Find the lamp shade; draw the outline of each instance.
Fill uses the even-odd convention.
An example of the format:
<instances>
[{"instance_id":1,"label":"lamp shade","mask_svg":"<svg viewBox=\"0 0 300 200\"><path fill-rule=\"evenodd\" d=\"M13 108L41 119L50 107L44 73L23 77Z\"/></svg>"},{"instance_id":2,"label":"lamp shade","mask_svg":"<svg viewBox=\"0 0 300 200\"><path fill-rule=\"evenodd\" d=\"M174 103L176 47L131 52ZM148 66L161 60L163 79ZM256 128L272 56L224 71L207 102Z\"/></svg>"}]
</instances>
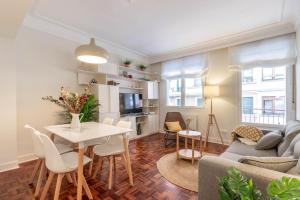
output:
<instances>
[{"instance_id":1,"label":"lamp shade","mask_svg":"<svg viewBox=\"0 0 300 200\"><path fill-rule=\"evenodd\" d=\"M87 44L79 46L75 51L75 54L78 60L79 60L86 63L96 64L100 64L107 63L109 57L108 52L104 49L96 45L95 40L94 38L91 38L90 44Z\"/></svg>"},{"instance_id":2,"label":"lamp shade","mask_svg":"<svg viewBox=\"0 0 300 200\"><path fill-rule=\"evenodd\" d=\"M215 85L207 85L209 86L205 86L204 89L204 93L205 97L216 97L220 95L220 91L219 86Z\"/></svg>"}]
</instances>

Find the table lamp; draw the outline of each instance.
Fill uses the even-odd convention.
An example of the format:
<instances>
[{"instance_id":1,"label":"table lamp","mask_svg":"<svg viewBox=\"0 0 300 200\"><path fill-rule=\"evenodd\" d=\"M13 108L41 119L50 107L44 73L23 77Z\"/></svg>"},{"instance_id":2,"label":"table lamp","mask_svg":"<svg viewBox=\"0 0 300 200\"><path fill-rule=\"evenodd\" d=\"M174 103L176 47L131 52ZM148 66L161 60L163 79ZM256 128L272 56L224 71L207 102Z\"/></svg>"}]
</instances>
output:
<instances>
[{"instance_id":1,"label":"table lamp","mask_svg":"<svg viewBox=\"0 0 300 200\"><path fill-rule=\"evenodd\" d=\"M210 104L211 102L210 109L209 118L207 127L206 138L205 142L204 147L206 147L210 131L211 127L215 125L216 125L217 131L221 140L222 144L224 145L220 130L218 125L217 122L215 115L212 113L213 109L213 98L216 97L220 96L220 89L218 85L208 85L204 87L204 95L206 98L210 98Z\"/></svg>"}]
</instances>

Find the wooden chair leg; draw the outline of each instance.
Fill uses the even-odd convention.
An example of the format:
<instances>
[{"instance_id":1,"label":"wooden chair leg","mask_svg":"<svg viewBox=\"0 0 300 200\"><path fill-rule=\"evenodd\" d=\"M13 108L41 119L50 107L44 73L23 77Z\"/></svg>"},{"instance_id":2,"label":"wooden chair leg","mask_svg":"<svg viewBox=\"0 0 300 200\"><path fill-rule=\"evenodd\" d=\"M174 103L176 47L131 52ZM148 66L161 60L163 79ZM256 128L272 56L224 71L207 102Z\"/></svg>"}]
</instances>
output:
<instances>
[{"instance_id":1,"label":"wooden chair leg","mask_svg":"<svg viewBox=\"0 0 300 200\"><path fill-rule=\"evenodd\" d=\"M128 166L126 157L124 153L122 155L124 161L125 167L126 170L128 175L129 175Z\"/></svg>"},{"instance_id":2,"label":"wooden chair leg","mask_svg":"<svg viewBox=\"0 0 300 200\"><path fill-rule=\"evenodd\" d=\"M91 192L86 181L85 177L83 177L83 187L89 199L93 199L93 197Z\"/></svg>"},{"instance_id":3,"label":"wooden chair leg","mask_svg":"<svg viewBox=\"0 0 300 200\"><path fill-rule=\"evenodd\" d=\"M60 191L62 180L65 174L63 173L59 173L61 174L58 174L56 186L55 190L54 199L54 200L58 200L59 198Z\"/></svg>"},{"instance_id":4,"label":"wooden chair leg","mask_svg":"<svg viewBox=\"0 0 300 200\"><path fill-rule=\"evenodd\" d=\"M110 156L109 159L109 174L108 185L108 189L111 190L112 186L112 180L113 166L113 156Z\"/></svg>"},{"instance_id":5,"label":"wooden chair leg","mask_svg":"<svg viewBox=\"0 0 300 200\"><path fill-rule=\"evenodd\" d=\"M89 164L89 172L88 173L90 177L92 174L92 170L94 158L94 154L95 155L93 151L91 151L90 158L91 158L91 162Z\"/></svg>"},{"instance_id":6,"label":"wooden chair leg","mask_svg":"<svg viewBox=\"0 0 300 200\"><path fill-rule=\"evenodd\" d=\"M34 196L37 197L39 195L41 187L43 177L45 169L45 160L43 159L41 163L41 165L39 174L37 184L35 190Z\"/></svg>"},{"instance_id":7,"label":"wooden chair leg","mask_svg":"<svg viewBox=\"0 0 300 200\"><path fill-rule=\"evenodd\" d=\"M50 171L49 175L43 190L41 195L40 200L44 200L48 191L50 186L53 179L54 173Z\"/></svg>"},{"instance_id":8,"label":"wooden chair leg","mask_svg":"<svg viewBox=\"0 0 300 200\"><path fill-rule=\"evenodd\" d=\"M70 173L68 173L67 172L66 177L69 183L73 183L73 180Z\"/></svg>"},{"instance_id":9,"label":"wooden chair leg","mask_svg":"<svg viewBox=\"0 0 300 200\"><path fill-rule=\"evenodd\" d=\"M71 174L73 181L74 186L77 187L77 181L76 176L76 172L72 172Z\"/></svg>"},{"instance_id":10,"label":"wooden chair leg","mask_svg":"<svg viewBox=\"0 0 300 200\"><path fill-rule=\"evenodd\" d=\"M93 175L92 178L95 178L97 175L98 171L102 168L102 164L103 162L102 157L101 159L100 156L98 161Z\"/></svg>"},{"instance_id":11,"label":"wooden chair leg","mask_svg":"<svg viewBox=\"0 0 300 200\"><path fill-rule=\"evenodd\" d=\"M42 160L43 159L38 159L35 164L34 169L30 178L29 183L29 184L33 184L34 179L41 164Z\"/></svg>"}]
</instances>

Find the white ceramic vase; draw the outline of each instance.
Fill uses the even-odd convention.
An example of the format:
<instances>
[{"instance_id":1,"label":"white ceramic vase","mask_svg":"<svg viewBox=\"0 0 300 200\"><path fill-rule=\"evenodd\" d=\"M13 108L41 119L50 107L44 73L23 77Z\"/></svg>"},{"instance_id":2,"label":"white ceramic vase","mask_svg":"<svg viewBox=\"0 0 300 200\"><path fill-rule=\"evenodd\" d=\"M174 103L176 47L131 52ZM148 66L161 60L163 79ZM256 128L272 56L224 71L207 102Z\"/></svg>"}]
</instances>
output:
<instances>
[{"instance_id":1,"label":"white ceramic vase","mask_svg":"<svg viewBox=\"0 0 300 200\"><path fill-rule=\"evenodd\" d=\"M69 113L72 115L71 128L74 129L80 129L80 119L79 118L80 114L73 113Z\"/></svg>"}]
</instances>

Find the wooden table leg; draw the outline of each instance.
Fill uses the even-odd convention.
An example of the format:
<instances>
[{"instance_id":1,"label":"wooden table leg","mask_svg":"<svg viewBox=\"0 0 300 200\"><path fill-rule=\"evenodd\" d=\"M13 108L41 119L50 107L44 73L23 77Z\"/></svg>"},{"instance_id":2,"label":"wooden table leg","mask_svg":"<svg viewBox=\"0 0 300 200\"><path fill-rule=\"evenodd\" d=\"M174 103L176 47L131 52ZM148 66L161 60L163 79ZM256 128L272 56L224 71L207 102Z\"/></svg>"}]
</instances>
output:
<instances>
[{"instance_id":1,"label":"wooden table leg","mask_svg":"<svg viewBox=\"0 0 300 200\"><path fill-rule=\"evenodd\" d=\"M185 138L185 149L187 149L188 148L187 143L187 138Z\"/></svg>"},{"instance_id":2,"label":"wooden table leg","mask_svg":"<svg viewBox=\"0 0 300 200\"><path fill-rule=\"evenodd\" d=\"M200 149L201 159L202 157L203 146L202 143L202 134L200 137Z\"/></svg>"},{"instance_id":3,"label":"wooden table leg","mask_svg":"<svg viewBox=\"0 0 300 200\"><path fill-rule=\"evenodd\" d=\"M177 159L179 159L179 135L177 132L176 137L176 149Z\"/></svg>"},{"instance_id":4,"label":"wooden table leg","mask_svg":"<svg viewBox=\"0 0 300 200\"><path fill-rule=\"evenodd\" d=\"M131 166L131 162L129 152L129 147L128 138L126 134L123 134L123 140L125 151L125 155L127 162L128 169L129 179L130 185L133 186L133 179Z\"/></svg>"},{"instance_id":5,"label":"wooden table leg","mask_svg":"<svg viewBox=\"0 0 300 200\"><path fill-rule=\"evenodd\" d=\"M192 164L194 164L194 153L195 147L193 146L195 146L193 137L192 140Z\"/></svg>"},{"instance_id":6,"label":"wooden table leg","mask_svg":"<svg viewBox=\"0 0 300 200\"><path fill-rule=\"evenodd\" d=\"M78 178L77 183L77 200L81 200L82 198L82 194L83 178L83 165L84 149L84 145L83 143L79 143L79 149L78 166L78 173L77 180Z\"/></svg>"}]
</instances>

